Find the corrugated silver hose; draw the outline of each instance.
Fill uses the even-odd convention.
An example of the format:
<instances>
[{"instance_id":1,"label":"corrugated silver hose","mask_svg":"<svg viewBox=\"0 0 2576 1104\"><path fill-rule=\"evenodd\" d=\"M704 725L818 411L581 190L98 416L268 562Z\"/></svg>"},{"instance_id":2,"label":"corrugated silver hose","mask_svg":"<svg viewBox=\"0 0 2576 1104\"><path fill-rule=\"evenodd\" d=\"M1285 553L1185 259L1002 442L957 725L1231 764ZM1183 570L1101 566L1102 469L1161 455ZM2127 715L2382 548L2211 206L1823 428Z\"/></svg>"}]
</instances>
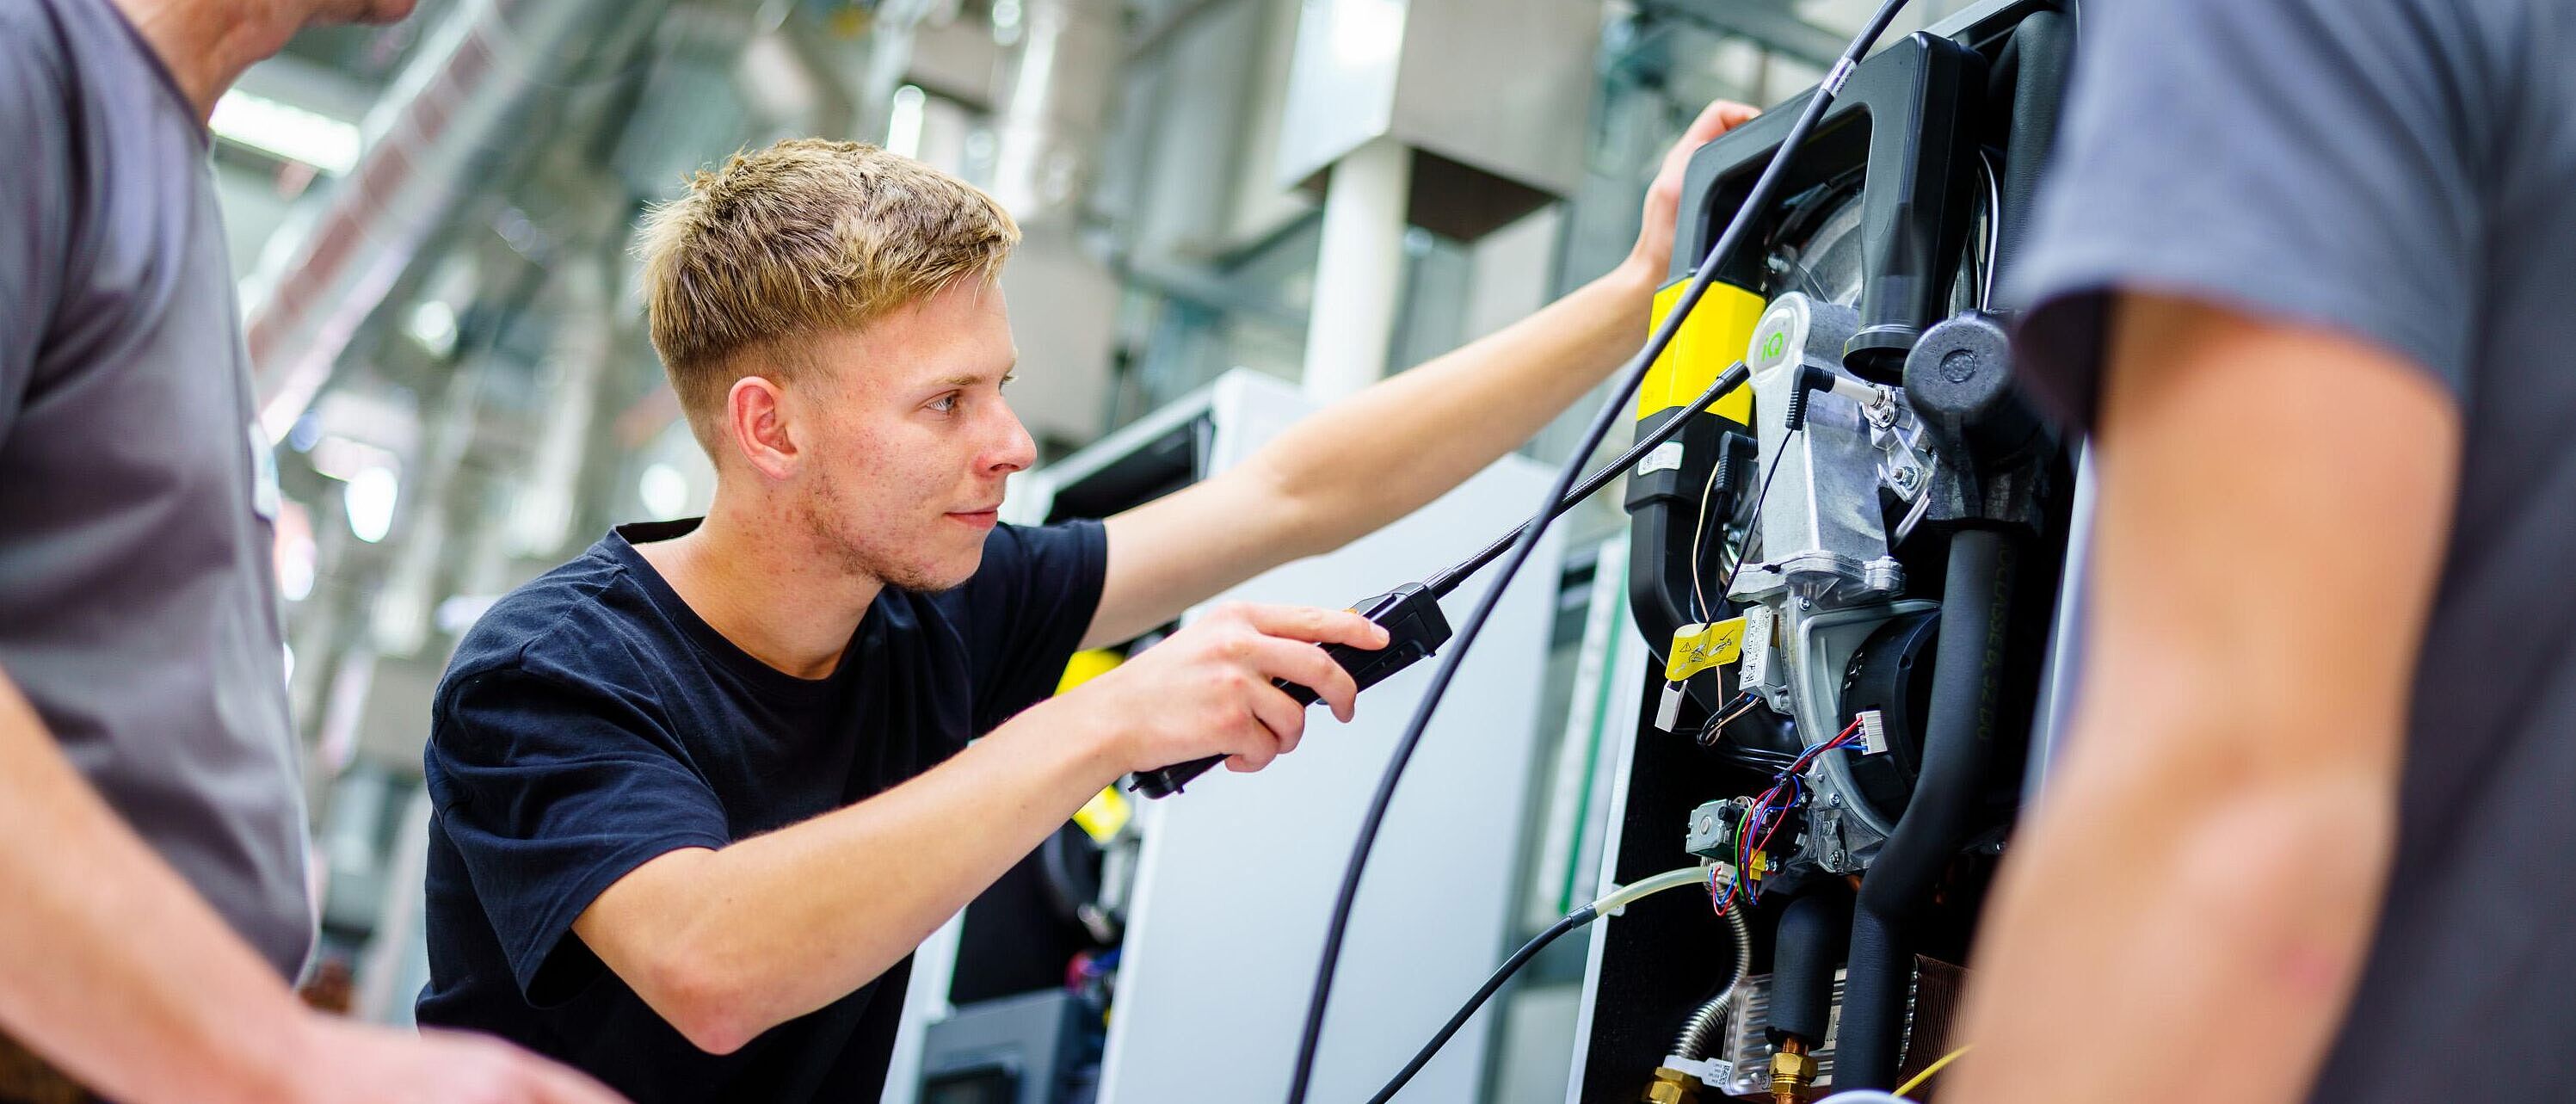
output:
<instances>
[{"instance_id":1,"label":"corrugated silver hose","mask_svg":"<svg viewBox=\"0 0 2576 1104\"><path fill-rule=\"evenodd\" d=\"M1749 931L1741 907L1730 909L1724 914L1733 938L1736 954L1734 970L1728 982L1716 995L1696 1009L1686 1021L1674 1045L1673 1055L1698 1061L1707 1057L1707 1049L1715 1042L1720 1025L1724 1023L1727 1012L1748 978L1751 950Z\"/></svg>"}]
</instances>

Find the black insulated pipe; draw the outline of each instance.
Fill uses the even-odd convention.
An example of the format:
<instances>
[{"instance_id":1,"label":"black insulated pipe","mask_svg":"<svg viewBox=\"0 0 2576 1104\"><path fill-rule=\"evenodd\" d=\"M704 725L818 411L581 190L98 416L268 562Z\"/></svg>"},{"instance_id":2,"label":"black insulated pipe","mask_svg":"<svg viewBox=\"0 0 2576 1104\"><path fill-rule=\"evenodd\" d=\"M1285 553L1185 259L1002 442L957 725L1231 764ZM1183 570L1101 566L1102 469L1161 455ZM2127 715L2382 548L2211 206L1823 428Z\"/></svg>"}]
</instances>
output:
<instances>
[{"instance_id":1,"label":"black insulated pipe","mask_svg":"<svg viewBox=\"0 0 2576 1104\"><path fill-rule=\"evenodd\" d=\"M1997 270L2007 271L2026 235L2033 213L2033 203L2055 135L2074 50L2074 28L2070 17L2057 11L2039 11L2027 16L2015 29L2008 49L2014 52L2018 66L2005 168L2000 188L2002 204Z\"/></svg>"},{"instance_id":2,"label":"black insulated pipe","mask_svg":"<svg viewBox=\"0 0 2576 1104\"><path fill-rule=\"evenodd\" d=\"M1658 665L1664 661L1674 631L1684 624L1704 620L1695 606L1691 557L1701 498L1706 491L1716 514L1732 501L1732 483L1710 487L1711 464L1719 462L1730 449L1727 438L1731 421L1709 414L1679 409L1660 412L1637 424L1640 434L1678 426L1684 454L1679 466L1630 477L1622 505L1631 518L1629 594L1632 615Z\"/></svg>"},{"instance_id":3,"label":"black insulated pipe","mask_svg":"<svg viewBox=\"0 0 2576 1104\"><path fill-rule=\"evenodd\" d=\"M1834 969L1848 936L1851 901L1848 893L1837 882L1793 899L1784 909L1775 934L1771 988L1766 1007L1766 1031L1774 1044L1786 1037L1798 1037L1815 1046L1822 1046L1830 1023Z\"/></svg>"},{"instance_id":4,"label":"black insulated pipe","mask_svg":"<svg viewBox=\"0 0 2576 1104\"><path fill-rule=\"evenodd\" d=\"M2007 535L1991 529L1965 529L1951 538L1921 772L1907 808L1862 883L1852 924L1843 1009L1835 1049L1835 1089L1891 1089L1899 1072L1912 971L1912 924L1969 832L1978 791L1992 754L2003 680L2011 594L2018 556Z\"/></svg>"}]
</instances>

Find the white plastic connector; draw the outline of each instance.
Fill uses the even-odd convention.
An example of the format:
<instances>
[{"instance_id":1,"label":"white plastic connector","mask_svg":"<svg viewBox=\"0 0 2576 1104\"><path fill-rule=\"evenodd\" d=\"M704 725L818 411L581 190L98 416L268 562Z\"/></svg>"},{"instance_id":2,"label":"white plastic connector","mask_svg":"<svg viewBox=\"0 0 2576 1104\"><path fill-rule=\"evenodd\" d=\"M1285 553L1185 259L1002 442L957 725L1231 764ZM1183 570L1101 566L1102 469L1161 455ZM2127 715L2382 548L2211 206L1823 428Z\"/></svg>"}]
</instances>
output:
<instances>
[{"instance_id":1,"label":"white plastic connector","mask_svg":"<svg viewBox=\"0 0 2576 1104\"><path fill-rule=\"evenodd\" d=\"M1857 714L1856 718L1860 724L1861 746L1864 754L1870 755L1883 754L1889 749L1883 714L1880 710L1867 710Z\"/></svg>"},{"instance_id":2,"label":"white plastic connector","mask_svg":"<svg viewBox=\"0 0 2576 1104\"><path fill-rule=\"evenodd\" d=\"M1770 682L1770 668L1775 613L1766 605L1754 604L1745 609L1745 628L1741 639L1738 677L1740 685L1747 689L1761 690Z\"/></svg>"}]
</instances>

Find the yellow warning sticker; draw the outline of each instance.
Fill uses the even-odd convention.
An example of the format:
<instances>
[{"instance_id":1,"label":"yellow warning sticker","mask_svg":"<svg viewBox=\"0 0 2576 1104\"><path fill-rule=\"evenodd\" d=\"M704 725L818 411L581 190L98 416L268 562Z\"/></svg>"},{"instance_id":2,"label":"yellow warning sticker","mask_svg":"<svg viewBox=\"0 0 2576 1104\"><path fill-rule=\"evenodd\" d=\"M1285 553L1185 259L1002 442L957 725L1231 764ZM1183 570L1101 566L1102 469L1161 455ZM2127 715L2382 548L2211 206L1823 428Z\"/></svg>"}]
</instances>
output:
<instances>
[{"instance_id":1,"label":"yellow warning sticker","mask_svg":"<svg viewBox=\"0 0 2576 1104\"><path fill-rule=\"evenodd\" d=\"M1061 694L1120 665L1125 657L1119 652L1108 649L1095 649L1073 653L1055 691Z\"/></svg>"},{"instance_id":2,"label":"yellow warning sticker","mask_svg":"<svg viewBox=\"0 0 2576 1104\"><path fill-rule=\"evenodd\" d=\"M1104 789L1076 812L1072 820L1097 843L1105 845L1132 819L1132 804L1112 786Z\"/></svg>"},{"instance_id":3,"label":"yellow warning sticker","mask_svg":"<svg viewBox=\"0 0 2576 1104\"><path fill-rule=\"evenodd\" d=\"M1675 631L1666 668L1667 682L1679 682L1710 668L1740 659L1745 621L1739 617L1711 624L1686 624Z\"/></svg>"}]
</instances>

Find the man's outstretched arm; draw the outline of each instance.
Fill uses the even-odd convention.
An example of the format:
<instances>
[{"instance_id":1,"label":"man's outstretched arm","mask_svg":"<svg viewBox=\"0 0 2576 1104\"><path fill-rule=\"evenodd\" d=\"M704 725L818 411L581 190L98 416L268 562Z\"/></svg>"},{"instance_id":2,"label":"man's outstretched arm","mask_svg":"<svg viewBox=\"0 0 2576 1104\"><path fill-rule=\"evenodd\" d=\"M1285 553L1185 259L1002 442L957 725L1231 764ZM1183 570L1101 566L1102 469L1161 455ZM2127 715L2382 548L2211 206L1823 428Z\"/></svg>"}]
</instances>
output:
<instances>
[{"instance_id":1,"label":"man's outstretched arm","mask_svg":"<svg viewBox=\"0 0 2576 1104\"><path fill-rule=\"evenodd\" d=\"M2412 676L2449 523L2461 430L2454 402L2431 375L2393 354L2335 333L2264 322L2194 302L2130 295L2116 308L2094 444L2100 481L2085 669L2069 749L2006 865L1981 940L1965 1038L1976 1045L1944 1095L1970 1101L2292 1101L2302 1099L2355 987L2392 858L2397 786Z\"/></svg>"},{"instance_id":2,"label":"man's outstretched arm","mask_svg":"<svg viewBox=\"0 0 2576 1104\"><path fill-rule=\"evenodd\" d=\"M702 1050L729 1054L771 1027L825 1006L877 978L1055 831L1085 802L1124 773L1211 755L1231 756L1239 769L1255 770L1296 746L1307 711L1270 683L1282 678L1315 688L1337 717L1349 719L1358 689L1315 645L1382 646L1383 630L1350 613L1284 606L1226 606L1096 679L1039 703L920 776L849 806L722 848L679 847L646 861L610 884L573 921L572 932L669 1024Z\"/></svg>"},{"instance_id":3,"label":"man's outstretched arm","mask_svg":"<svg viewBox=\"0 0 2576 1104\"><path fill-rule=\"evenodd\" d=\"M1670 151L1648 194L1640 238L1628 259L1609 273L1509 327L1356 393L1297 424L1230 472L1108 519L1109 563L1102 599L1084 646L1114 643L1163 624L1193 604L1279 564L1339 547L1420 508L1517 447L1638 351L1649 324L1653 293L1667 272L1684 173L1692 150L1756 114L1751 107L1723 101L1709 105Z\"/></svg>"},{"instance_id":4,"label":"man's outstretched arm","mask_svg":"<svg viewBox=\"0 0 2576 1104\"><path fill-rule=\"evenodd\" d=\"M585 1079L488 1040L446 1035L424 1038L320 1017L304 1010L271 968L123 823L69 763L13 682L0 672L0 895L0 948L0 1026L28 1047L106 1097L144 1104L186 1102L465 1101L480 1104L607 1104L617 1098Z\"/></svg>"}]
</instances>

